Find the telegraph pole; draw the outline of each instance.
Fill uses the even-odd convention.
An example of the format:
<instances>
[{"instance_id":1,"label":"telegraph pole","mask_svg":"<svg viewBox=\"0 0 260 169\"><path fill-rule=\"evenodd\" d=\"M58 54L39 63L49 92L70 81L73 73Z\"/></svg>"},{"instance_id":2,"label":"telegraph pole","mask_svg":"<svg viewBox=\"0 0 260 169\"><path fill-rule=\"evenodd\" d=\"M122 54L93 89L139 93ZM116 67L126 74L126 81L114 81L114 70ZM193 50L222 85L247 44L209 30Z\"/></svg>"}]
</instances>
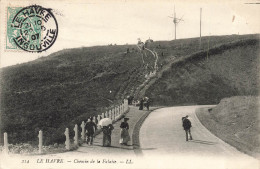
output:
<instances>
[{"instance_id":1,"label":"telegraph pole","mask_svg":"<svg viewBox=\"0 0 260 169\"><path fill-rule=\"evenodd\" d=\"M174 22L173 20L175 27L175 41L176 39L176 29L177 21L176 17L175 6L174 7Z\"/></svg>"},{"instance_id":2,"label":"telegraph pole","mask_svg":"<svg viewBox=\"0 0 260 169\"><path fill-rule=\"evenodd\" d=\"M202 20L201 22L202 14L202 8L200 8L200 50L201 48L201 26Z\"/></svg>"}]
</instances>

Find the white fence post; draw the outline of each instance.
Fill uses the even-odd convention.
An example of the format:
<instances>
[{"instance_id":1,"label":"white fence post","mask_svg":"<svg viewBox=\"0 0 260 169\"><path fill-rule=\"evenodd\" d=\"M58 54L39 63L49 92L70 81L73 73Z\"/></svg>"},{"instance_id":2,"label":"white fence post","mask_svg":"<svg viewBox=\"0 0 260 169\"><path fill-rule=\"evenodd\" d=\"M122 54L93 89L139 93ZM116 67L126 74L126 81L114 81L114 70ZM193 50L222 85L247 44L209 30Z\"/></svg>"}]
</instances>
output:
<instances>
[{"instance_id":1,"label":"white fence post","mask_svg":"<svg viewBox=\"0 0 260 169\"><path fill-rule=\"evenodd\" d=\"M97 125L101 119L101 117L102 116L98 115L97 120L97 122L98 120Z\"/></svg>"},{"instance_id":2,"label":"white fence post","mask_svg":"<svg viewBox=\"0 0 260 169\"><path fill-rule=\"evenodd\" d=\"M113 115L114 121L116 118L116 112L114 110Z\"/></svg>"},{"instance_id":3,"label":"white fence post","mask_svg":"<svg viewBox=\"0 0 260 169\"><path fill-rule=\"evenodd\" d=\"M109 112L109 117L112 121L112 114L110 109Z\"/></svg>"},{"instance_id":4,"label":"white fence post","mask_svg":"<svg viewBox=\"0 0 260 169\"><path fill-rule=\"evenodd\" d=\"M66 137L65 146L66 144L66 149L69 150L70 150L70 143L69 134L69 130L70 129L66 128L65 133L64 133Z\"/></svg>"},{"instance_id":5,"label":"white fence post","mask_svg":"<svg viewBox=\"0 0 260 169\"><path fill-rule=\"evenodd\" d=\"M126 111L128 108L128 101L129 100L125 99L125 103Z\"/></svg>"},{"instance_id":6,"label":"white fence post","mask_svg":"<svg viewBox=\"0 0 260 169\"><path fill-rule=\"evenodd\" d=\"M108 112L106 110L105 114L105 117L108 118Z\"/></svg>"},{"instance_id":7,"label":"white fence post","mask_svg":"<svg viewBox=\"0 0 260 169\"><path fill-rule=\"evenodd\" d=\"M93 120L92 120L96 125L96 116L93 116Z\"/></svg>"},{"instance_id":8,"label":"white fence post","mask_svg":"<svg viewBox=\"0 0 260 169\"><path fill-rule=\"evenodd\" d=\"M41 130L40 129L38 137L39 139L39 154L42 154L43 138L43 134Z\"/></svg>"},{"instance_id":9,"label":"white fence post","mask_svg":"<svg viewBox=\"0 0 260 169\"><path fill-rule=\"evenodd\" d=\"M104 117L104 113L103 112L101 116L103 120Z\"/></svg>"},{"instance_id":10,"label":"white fence post","mask_svg":"<svg viewBox=\"0 0 260 169\"><path fill-rule=\"evenodd\" d=\"M115 110L116 109L112 108L112 120L115 120Z\"/></svg>"},{"instance_id":11,"label":"white fence post","mask_svg":"<svg viewBox=\"0 0 260 169\"><path fill-rule=\"evenodd\" d=\"M74 144L77 145L78 145L78 125L76 124L74 128L75 135L74 138Z\"/></svg>"},{"instance_id":12,"label":"white fence post","mask_svg":"<svg viewBox=\"0 0 260 169\"><path fill-rule=\"evenodd\" d=\"M4 136L4 145L5 153L8 153L9 152L8 145L8 135L5 131Z\"/></svg>"},{"instance_id":13,"label":"white fence post","mask_svg":"<svg viewBox=\"0 0 260 169\"><path fill-rule=\"evenodd\" d=\"M82 121L81 128L82 129L81 134L81 138L83 141L84 143L85 139L85 123L86 122Z\"/></svg>"}]
</instances>

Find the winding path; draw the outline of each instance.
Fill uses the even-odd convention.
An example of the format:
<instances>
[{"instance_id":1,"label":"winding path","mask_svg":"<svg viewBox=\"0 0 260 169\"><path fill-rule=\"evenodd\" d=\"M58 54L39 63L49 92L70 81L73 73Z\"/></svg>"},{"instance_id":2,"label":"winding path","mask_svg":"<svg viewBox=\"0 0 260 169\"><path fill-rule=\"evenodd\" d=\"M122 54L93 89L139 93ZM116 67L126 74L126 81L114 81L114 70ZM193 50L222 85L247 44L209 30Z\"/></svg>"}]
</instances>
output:
<instances>
[{"instance_id":1,"label":"winding path","mask_svg":"<svg viewBox=\"0 0 260 169\"><path fill-rule=\"evenodd\" d=\"M129 122L130 126L130 135L133 136L129 146L122 146L118 143L120 135L120 121L114 124L115 129L112 135L112 147L101 147L102 143L102 133L95 138L93 147L85 144L76 150L64 153L43 155L27 156L13 155L7 156L0 153L0 168L7 169L58 169L62 168L66 169L79 168L129 168L133 169L140 168L155 169L153 168L198 169L259 169L259 161L238 151L233 147L227 144L212 134L200 123L195 114L195 109L199 106L191 106L173 107L157 109L151 112L149 116L145 119L140 129L139 138L138 142L132 142L134 137L138 135L134 129L139 120L149 112L145 110L141 111L136 107L131 106L130 111L126 116L130 118ZM187 115L191 116L193 141L186 142L184 132L181 125L181 117ZM54 163L47 163L46 160L57 160ZM137 145L139 141L140 143L139 149L134 149ZM62 163L57 163L58 160L62 160ZM23 163L23 160L30 162L28 163ZM100 161L99 165L96 161ZM131 164L127 163L131 160Z\"/></svg>"},{"instance_id":2,"label":"winding path","mask_svg":"<svg viewBox=\"0 0 260 169\"><path fill-rule=\"evenodd\" d=\"M151 113L144 122L140 130L140 145L143 157L152 161L147 167L149 168L155 165L160 165L167 164L166 168L187 168L207 168L211 166L210 168L220 168L218 169L234 168L249 169L258 168L259 164L259 161L247 155L240 152L233 147L224 142L215 136L202 125L196 116L195 109L202 106L184 106L180 107L174 107L158 109ZM185 133L182 127L182 122L181 118L186 115L189 115L192 123L192 132L193 140L186 142ZM158 159L156 161L150 160L154 158Z\"/></svg>"}]
</instances>

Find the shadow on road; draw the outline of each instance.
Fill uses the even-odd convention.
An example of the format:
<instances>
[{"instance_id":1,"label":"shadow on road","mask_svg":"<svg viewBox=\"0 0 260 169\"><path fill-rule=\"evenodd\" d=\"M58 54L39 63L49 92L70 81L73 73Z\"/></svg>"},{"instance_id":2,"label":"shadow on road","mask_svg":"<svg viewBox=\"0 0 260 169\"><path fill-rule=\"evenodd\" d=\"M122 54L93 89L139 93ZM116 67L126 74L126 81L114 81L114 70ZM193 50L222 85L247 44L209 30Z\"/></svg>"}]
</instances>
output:
<instances>
[{"instance_id":1,"label":"shadow on road","mask_svg":"<svg viewBox=\"0 0 260 169\"><path fill-rule=\"evenodd\" d=\"M190 142L196 143L210 145L214 145L218 143L214 142L206 141L200 140L190 140Z\"/></svg>"},{"instance_id":2,"label":"shadow on road","mask_svg":"<svg viewBox=\"0 0 260 169\"><path fill-rule=\"evenodd\" d=\"M106 148L113 148L122 149L129 150L133 150L133 148L129 146L131 146L130 144L128 147L124 146L116 147L118 146L111 146Z\"/></svg>"},{"instance_id":3,"label":"shadow on road","mask_svg":"<svg viewBox=\"0 0 260 169\"><path fill-rule=\"evenodd\" d=\"M80 147L94 148L100 148L109 149L114 148L118 149L133 150L133 149L132 145L128 145L116 146L105 146L105 147L101 145L96 145L94 144L90 146L88 145L84 145Z\"/></svg>"},{"instance_id":4,"label":"shadow on road","mask_svg":"<svg viewBox=\"0 0 260 169\"><path fill-rule=\"evenodd\" d=\"M156 148L140 148L140 150L154 150L158 148Z\"/></svg>"}]
</instances>

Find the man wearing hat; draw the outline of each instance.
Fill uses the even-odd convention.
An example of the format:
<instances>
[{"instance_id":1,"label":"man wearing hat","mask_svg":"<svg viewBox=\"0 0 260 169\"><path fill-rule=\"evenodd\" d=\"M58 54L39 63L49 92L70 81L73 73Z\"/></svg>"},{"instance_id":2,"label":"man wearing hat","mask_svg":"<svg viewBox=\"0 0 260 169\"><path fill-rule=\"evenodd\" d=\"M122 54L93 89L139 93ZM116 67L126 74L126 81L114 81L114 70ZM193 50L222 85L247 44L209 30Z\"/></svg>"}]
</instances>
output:
<instances>
[{"instance_id":1,"label":"man wearing hat","mask_svg":"<svg viewBox=\"0 0 260 169\"><path fill-rule=\"evenodd\" d=\"M130 136L128 130L129 128L129 124L126 122L130 119L126 117L125 117L123 122L122 122L120 126L121 130L120 133L121 137L119 143L123 145L127 145L127 142L130 141Z\"/></svg>"},{"instance_id":2,"label":"man wearing hat","mask_svg":"<svg viewBox=\"0 0 260 169\"><path fill-rule=\"evenodd\" d=\"M188 134L190 136L190 140L192 140L192 137L190 128L192 127L191 124L190 120L188 118L188 114L185 118L184 116L182 120L183 120L183 127L185 131L186 135L186 141L188 141Z\"/></svg>"},{"instance_id":3,"label":"man wearing hat","mask_svg":"<svg viewBox=\"0 0 260 169\"><path fill-rule=\"evenodd\" d=\"M87 140L87 144L92 145L93 143L93 136L97 127L96 125L92 120L92 118L89 118L86 124L86 130Z\"/></svg>"}]
</instances>

